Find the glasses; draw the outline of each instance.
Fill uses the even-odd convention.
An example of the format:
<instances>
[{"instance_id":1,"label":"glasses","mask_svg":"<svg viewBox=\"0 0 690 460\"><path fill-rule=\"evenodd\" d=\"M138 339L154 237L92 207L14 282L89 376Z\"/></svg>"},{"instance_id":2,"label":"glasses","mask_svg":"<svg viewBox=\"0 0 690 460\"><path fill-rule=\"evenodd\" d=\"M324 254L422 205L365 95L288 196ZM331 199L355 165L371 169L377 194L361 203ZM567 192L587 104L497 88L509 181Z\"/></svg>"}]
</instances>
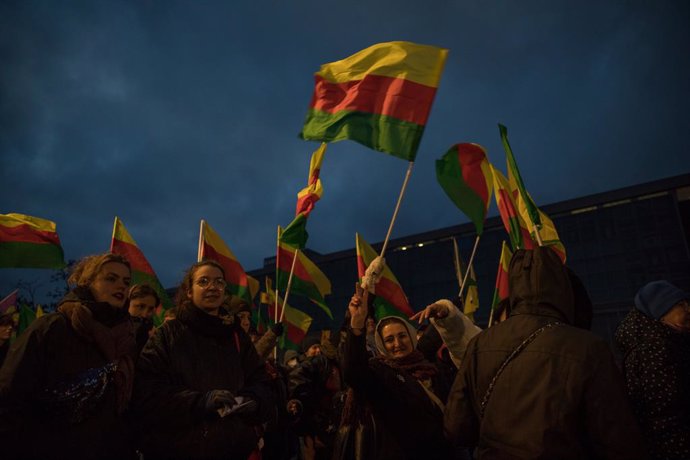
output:
<instances>
[{"instance_id":1,"label":"glasses","mask_svg":"<svg viewBox=\"0 0 690 460\"><path fill-rule=\"evenodd\" d=\"M211 279L207 277L201 277L195 281L195 284L203 289L205 289L211 286L223 290L227 284L225 280L221 278Z\"/></svg>"}]
</instances>

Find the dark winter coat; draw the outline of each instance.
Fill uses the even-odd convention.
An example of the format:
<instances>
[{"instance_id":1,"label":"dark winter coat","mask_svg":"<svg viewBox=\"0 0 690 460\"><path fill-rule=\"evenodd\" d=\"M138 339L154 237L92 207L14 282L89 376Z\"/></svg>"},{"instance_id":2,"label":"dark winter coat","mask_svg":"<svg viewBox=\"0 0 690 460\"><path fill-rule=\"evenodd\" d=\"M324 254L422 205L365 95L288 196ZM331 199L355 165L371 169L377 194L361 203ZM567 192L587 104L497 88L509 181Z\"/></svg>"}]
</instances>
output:
<instances>
[{"instance_id":1,"label":"dark winter coat","mask_svg":"<svg viewBox=\"0 0 690 460\"><path fill-rule=\"evenodd\" d=\"M366 338L364 334L358 336L349 331L344 345L343 372L345 382L352 387L358 404L365 404L370 410L373 417L375 429L375 455L370 458L383 459L443 459L452 458L451 448L443 435L443 411L434 403L420 383L415 377L401 369L396 369L375 358L370 359L366 349ZM445 398L443 384L435 379L432 383L434 392L442 402ZM440 371L437 377L442 378Z\"/></svg>"},{"instance_id":2,"label":"dark winter coat","mask_svg":"<svg viewBox=\"0 0 690 460\"><path fill-rule=\"evenodd\" d=\"M157 329L142 351L137 366L133 406L135 419L140 427L140 447L146 458L207 458L246 459L257 444L258 438L255 426L268 418L273 410L273 403L263 360L258 355L250 339L238 324L224 324L219 317L209 315L193 306L180 310L177 319L167 321ZM233 394L251 397L260 405L253 417L232 415L222 418L205 410L205 398L208 391L229 389Z\"/></svg>"},{"instance_id":3,"label":"dark winter coat","mask_svg":"<svg viewBox=\"0 0 690 460\"><path fill-rule=\"evenodd\" d=\"M114 363L108 361L100 350L77 333L63 313L51 313L37 319L14 342L0 372L0 404L2 412L3 433L0 433L3 458L67 458L71 459L102 458L131 459L134 453L129 430L122 416L117 413L116 394L114 382ZM130 320L126 310L115 311L108 305L95 302L84 293L77 297L73 292L66 299L83 301L96 320L108 327ZM134 334L132 330L131 343L134 349Z\"/></svg>"},{"instance_id":4,"label":"dark winter coat","mask_svg":"<svg viewBox=\"0 0 690 460\"><path fill-rule=\"evenodd\" d=\"M628 394L648 445L650 459L690 459L690 335L679 333L633 308L622 322L615 334L615 340L624 357L623 366Z\"/></svg>"},{"instance_id":5,"label":"dark winter coat","mask_svg":"<svg viewBox=\"0 0 690 460\"><path fill-rule=\"evenodd\" d=\"M589 332L572 326L590 315L577 313L573 288L566 269L550 249L538 248L533 251L517 251L510 264L510 299L512 310L510 318L482 332L471 340L446 405L445 424L447 435L462 446L476 449L475 455L480 459L630 459L641 458L640 434L629 403L626 399L623 380L606 343ZM561 324L545 330L506 366L496 382L482 418L480 414L480 404L500 366L524 339L543 326L554 321Z\"/></svg>"}]
</instances>

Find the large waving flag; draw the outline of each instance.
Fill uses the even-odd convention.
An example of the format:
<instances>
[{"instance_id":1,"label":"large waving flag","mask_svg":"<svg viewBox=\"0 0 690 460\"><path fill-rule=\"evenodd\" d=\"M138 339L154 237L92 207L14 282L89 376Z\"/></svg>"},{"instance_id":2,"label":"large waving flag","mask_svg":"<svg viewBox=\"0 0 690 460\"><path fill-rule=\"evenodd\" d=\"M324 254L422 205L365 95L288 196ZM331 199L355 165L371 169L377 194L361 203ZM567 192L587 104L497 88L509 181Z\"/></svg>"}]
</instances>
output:
<instances>
[{"instance_id":1,"label":"large waving flag","mask_svg":"<svg viewBox=\"0 0 690 460\"><path fill-rule=\"evenodd\" d=\"M495 196L496 201L502 221L506 230L510 237L511 243L513 250L522 249L532 249L534 246L526 222L520 215L517 204L514 199L508 179L497 169L491 166Z\"/></svg>"},{"instance_id":2,"label":"large waving flag","mask_svg":"<svg viewBox=\"0 0 690 460\"><path fill-rule=\"evenodd\" d=\"M510 292L509 287L509 265L513 254L512 253L505 241L503 241L496 279L495 289L491 307L492 312L501 301L509 297Z\"/></svg>"},{"instance_id":3,"label":"large waving flag","mask_svg":"<svg viewBox=\"0 0 690 460\"><path fill-rule=\"evenodd\" d=\"M278 289L282 292L286 291L292 265L295 259L292 283L290 293L301 295L306 297L317 305L333 320L333 316L330 309L325 302L325 296L331 293L331 283L323 272L301 251L281 241L278 248L277 285Z\"/></svg>"},{"instance_id":4,"label":"large waving flag","mask_svg":"<svg viewBox=\"0 0 690 460\"><path fill-rule=\"evenodd\" d=\"M475 225L477 234L482 234L484 221L489 208L493 185L491 167L487 159L486 152L482 146L472 143L460 143L450 148L442 158L436 161L436 174L438 182L452 201Z\"/></svg>"},{"instance_id":5,"label":"large waving flag","mask_svg":"<svg viewBox=\"0 0 690 460\"><path fill-rule=\"evenodd\" d=\"M285 303L285 310L283 318L284 327L284 332L278 343L282 349L292 349L299 350L302 342L307 333L312 321L312 317L303 312ZM266 293L268 297L269 315L275 324L276 319L274 306L277 300L279 305L283 305L283 300L279 297L276 298L276 294L271 287L270 279L266 277Z\"/></svg>"},{"instance_id":6,"label":"large waving flag","mask_svg":"<svg viewBox=\"0 0 690 460\"><path fill-rule=\"evenodd\" d=\"M395 276L388 266L385 264L382 274L378 282L375 286L375 293L376 297L374 301L375 312L377 319L387 316L400 316L406 319L415 314L400 284ZM356 237L356 244L358 275L361 280L365 273L368 266L378 255L374 249L357 232Z\"/></svg>"},{"instance_id":7,"label":"large waving flag","mask_svg":"<svg viewBox=\"0 0 690 460\"><path fill-rule=\"evenodd\" d=\"M306 218L313 209L315 204L321 197L323 193L323 189L321 181L319 177L321 166L327 145L326 143L322 143L320 147L313 153L310 162L310 166L308 182L307 186L298 193L296 209L296 215L303 214Z\"/></svg>"},{"instance_id":8,"label":"large waving flag","mask_svg":"<svg viewBox=\"0 0 690 460\"><path fill-rule=\"evenodd\" d=\"M47 268L58 269L65 266L64 255L56 229L56 224L49 220L17 213L0 214L0 267L15 268Z\"/></svg>"},{"instance_id":9,"label":"large waving flag","mask_svg":"<svg viewBox=\"0 0 690 460\"><path fill-rule=\"evenodd\" d=\"M207 260L212 260L219 263L223 267L227 284L227 290L231 293L243 299L251 305L252 299L250 291L248 278L243 268L233 253L221 238L204 219L202 220L198 261Z\"/></svg>"},{"instance_id":10,"label":"large waving flag","mask_svg":"<svg viewBox=\"0 0 690 460\"><path fill-rule=\"evenodd\" d=\"M507 136L507 128L499 123L499 131L506 155L509 177L512 177L521 197L524 202L530 222L537 227L541 226L541 221L539 211L532 199L528 194L521 176Z\"/></svg>"},{"instance_id":11,"label":"large waving flag","mask_svg":"<svg viewBox=\"0 0 690 460\"><path fill-rule=\"evenodd\" d=\"M160 325L163 320L163 315L164 311L175 306L158 279L152 267L129 233L120 219L115 217L110 250L111 253L118 254L125 256L131 265L132 284L147 284L155 290L161 300L161 304L153 318L156 325Z\"/></svg>"},{"instance_id":12,"label":"large waving flag","mask_svg":"<svg viewBox=\"0 0 690 460\"><path fill-rule=\"evenodd\" d=\"M414 161L440 80L448 50L436 47L399 41L373 45L342 60L322 65L315 75L315 88L306 119L300 137L306 140L316 140L328 142L350 139L375 150L385 152L406 160Z\"/></svg>"}]
</instances>

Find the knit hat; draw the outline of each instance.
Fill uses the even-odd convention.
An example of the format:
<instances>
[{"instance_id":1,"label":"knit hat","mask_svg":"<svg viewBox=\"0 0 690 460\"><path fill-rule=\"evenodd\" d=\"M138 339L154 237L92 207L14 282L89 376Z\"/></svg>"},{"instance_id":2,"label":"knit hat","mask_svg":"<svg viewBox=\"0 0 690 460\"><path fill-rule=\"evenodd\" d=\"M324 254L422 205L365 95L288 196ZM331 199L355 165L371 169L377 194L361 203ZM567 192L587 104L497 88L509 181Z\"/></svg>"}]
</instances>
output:
<instances>
[{"instance_id":1,"label":"knit hat","mask_svg":"<svg viewBox=\"0 0 690 460\"><path fill-rule=\"evenodd\" d=\"M662 280L649 283L640 289L635 297L635 307L640 311L649 317L658 320L667 313L678 303L683 300L690 300L690 294L681 290L666 280Z\"/></svg>"},{"instance_id":2,"label":"knit hat","mask_svg":"<svg viewBox=\"0 0 690 460\"><path fill-rule=\"evenodd\" d=\"M396 320L405 326L410 337L411 343L413 350L417 348L417 344L416 331L414 327L407 321L404 318L396 316L388 316L383 318L377 323L375 331L375 341L378 352L385 356L390 356L383 343L383 340L381 336L381 331L383 327L382 322L392 319Z\"/></svg>"},{"instance_id":3,"label":"knit hat","mask_svg":"<svg viewBox=\"0 0 690 460\"><path fill-rule=\"evenodd\" d=\"M321 345L321 342L319 337L311 336L307 336L303 341L301 345L302 351L304 354L308 351L311 346L316 345Z\"/></svg>"}]
</instances>

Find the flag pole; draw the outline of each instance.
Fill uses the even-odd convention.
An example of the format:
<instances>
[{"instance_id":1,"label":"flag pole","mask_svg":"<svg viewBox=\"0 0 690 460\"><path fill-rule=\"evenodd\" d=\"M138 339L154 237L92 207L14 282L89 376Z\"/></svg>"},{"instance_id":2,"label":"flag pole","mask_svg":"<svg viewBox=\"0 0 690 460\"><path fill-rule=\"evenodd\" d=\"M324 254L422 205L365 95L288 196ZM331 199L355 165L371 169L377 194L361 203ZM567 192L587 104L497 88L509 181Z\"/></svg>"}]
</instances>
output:
<instances>
[{"instance_id":1,"label":"flag pole","mask_svg":"<svg viewBox=\"0 0 690 460\"><path fill-rule=\"evenodd\" d=\"M291 287L296 262L299 255L300 250L296 249L292 263L285 294L283 298L283 303L279 322L282 322L284 315L287 302ZM277 295L276 298L277 300Z\"/></svg>"},{"instance_id":2,"label":"flag pole","mask_svg":"<svg viewBox=\"0 0 690 460\"><path fill-rule=\"evenodd\" d=\"M200 225L200 229L198 245L198 249L197 262L201 262L202 258L203 233L204 233L205 220L201 218Z\"/></svg>"},{"instance_id":3,"label":"flag pole","mask_svg":"<svg viewBox=\"0 0 690 460\"><path fill-rule=\"evenodd\" d=\"M114 243L117 225L118 221L118 217L116 215L115 217L113 227L113 229L111 239L111 243L109 252L112 253L113 253L114 247Z\"/></svg>"},{"instance_id":4,"label":"flag pole","mask_svg":"<svg viewBox=\"0 0 690 460\"><path fill-rule=\"evenodd\" d=\"M480 239L479 233L476 237L473 249L468 263L466 272L464 275L462 283L460 287L460 290L457 297L461 297L469 274L472 268L472 265Z\"/></svg>"},{"instance_id":5,"label":"flag pole","mask_svg":"<svg viewBox=\"0 0 690 460\"><path fill-rule=\"evenodd\" d=\"M462 276L460 262L459 250L456 239L455 237L452 237L454 253L454 264L458 286L461 287L462 285Z\"/></svg>"},{"instance_id":6,"label":"flag pole","mask_svg":"<svg viewBox=\"0 0 690 460\"><path fill-rule=\"evenodd\" d=\"M379 257L383 258L391 235L392 231L401 203L403 197L411 174L414 162L410 160L407 170L394 212L392 217L386 237Z\"/></svg>"},{"instance_id":7,"label":"flag pole","mask_svg":"<svg viewBox=\"0 0 690 460\"><path fill-rule=\"evenodd\" d=\"M277 227L276 254L276 261L275 284L275 301L274 305L275 317L276 321L279 317L278 300L280 294L278 282L279 261L280 253L280 242L281 228L279 224Z\"/></svg>"},{"instance_id":8,"label":"flag pole","mask_svg":"<svg viewBox=\"0 0 690 460\"><path fill-rule=\"evenodd\" d=\"M492 326L494 314L494 308L493 304L490 311L490 315L487 328L489 328Z\"/></svg>"}]
</instances>

